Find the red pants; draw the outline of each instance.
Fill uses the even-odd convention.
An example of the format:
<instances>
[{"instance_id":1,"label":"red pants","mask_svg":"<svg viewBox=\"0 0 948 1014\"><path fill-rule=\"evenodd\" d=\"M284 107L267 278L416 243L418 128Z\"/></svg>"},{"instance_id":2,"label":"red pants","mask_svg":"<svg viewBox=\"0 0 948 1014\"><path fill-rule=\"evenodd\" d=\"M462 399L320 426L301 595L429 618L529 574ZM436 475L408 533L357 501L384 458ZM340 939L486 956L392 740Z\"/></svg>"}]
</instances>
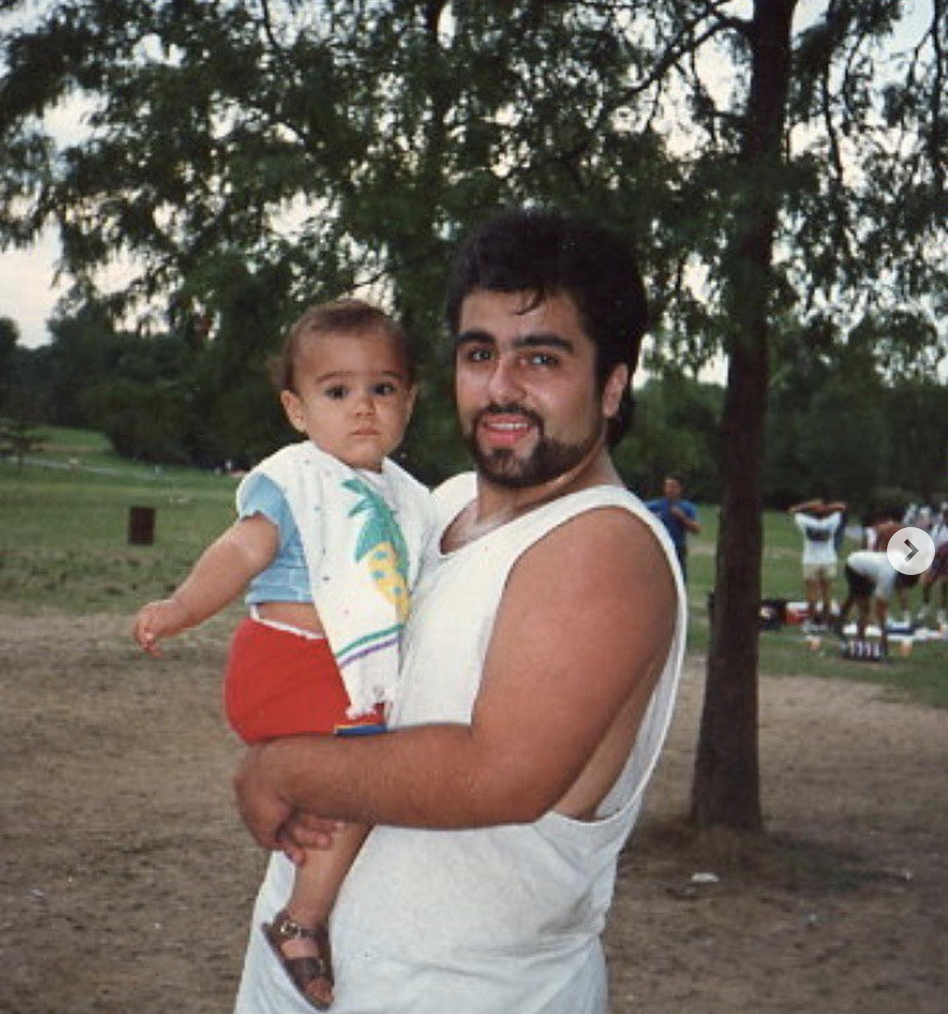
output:
<instances>
[{"instance_id":1,"label":"red pants","mask_svg":"<svg viewBox=\"0 0 948 1014\"><path fill-rule=\"evenodd\" d=\"M246 743L253 743L273 738L304 733L340 734L375 731L374 727L384 726L384 716L381 704L368 714L352 719L346 715L350 702L335 659L325 639L312 639L272 627L248 617L241 622L233 636L224 681L224 707L228 722Z\"/></svg>"}]
</instances>

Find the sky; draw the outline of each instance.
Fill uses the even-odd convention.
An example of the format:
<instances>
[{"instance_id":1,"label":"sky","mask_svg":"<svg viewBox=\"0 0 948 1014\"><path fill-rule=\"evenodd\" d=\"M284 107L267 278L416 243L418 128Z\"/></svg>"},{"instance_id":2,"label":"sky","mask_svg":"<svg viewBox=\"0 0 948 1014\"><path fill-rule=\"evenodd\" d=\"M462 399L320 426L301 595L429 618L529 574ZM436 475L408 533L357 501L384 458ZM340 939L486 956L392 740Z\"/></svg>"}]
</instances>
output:
<instances>
[{"instance_id":1,"label":"sky","mask_svg":"<svg viewBox=\"0 0 948 1014\"><path fill-rule=\"evenodd\" d=\"M59 248L52 237L48 237L29 250L0 253L0 316L13 319L20 331L20 345L31 348L44 344L49 340L45 322L51 314L56 300L66 285L53 285L54 265Z\"/></svg>"},{"instance_id":2,"label":"sky","mask_svg":"<svg viewBox=\"0 0 948 1014\"><path fill-rule=\"evenodd\" d=\"M56 301L68 289L68 278L57 284L55 280L56 264L59 254L59 244L53 232L49 230L29 249L0 251L0 317L12 318L20 330L20 345L31 348L47 343L49 338L45 323L53 312ZM69 143L79 140L83 134L82 118L87 107L85 103L76 100L49 113L44 121L61 143Z\"/></svg>"},{"instance_id":3,"label":"sky","mask_svg":"<svg viewBox=\"0 0 948 1014\"><path fill-rule=\"evenodd\" d=\"M32 349L49 341L45 323L53 312L56 301L68 288L68 280L64 279L57 283L55 279L55 266L58 255L58 244L54 234L46 233L29 249L0 252L0 317L10 317L19 328L21 345ZM47 120L54 134L63 142L78 139L82 133L82 105L72 104L53 113ZM927 19L929 0L918 0L908 4L909 12L908 23L915 30ZM805 12L807 8L819 9L823 4L814 0L802 0L801 7ZM910 29L908 35L916 34Z\"/></svg>"}]
</instances>

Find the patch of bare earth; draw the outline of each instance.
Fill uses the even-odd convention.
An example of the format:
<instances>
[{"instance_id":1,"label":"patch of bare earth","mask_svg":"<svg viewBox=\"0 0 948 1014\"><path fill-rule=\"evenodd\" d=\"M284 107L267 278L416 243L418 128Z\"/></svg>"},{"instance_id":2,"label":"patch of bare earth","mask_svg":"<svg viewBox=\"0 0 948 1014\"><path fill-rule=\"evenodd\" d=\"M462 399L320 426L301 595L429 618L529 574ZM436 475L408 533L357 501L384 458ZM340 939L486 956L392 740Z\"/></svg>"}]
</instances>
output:
<instances>
[{"instance_id":1,"label":"patch of bare earth","mask_svg":"<svg viewBox=\"0 0 948 1014\"><path fill-rule=\"evenodd\" d=\"M256 887L265 859L250 841L231 806L230 776L241 749L219 715L219 674L230 623L221 620L170 644L163 660L146 659L130 641L127 618L24 617L0 616L0 1009L5 1014L203 1014L230 1011ZM639 827L623 857L607 937L614 1014L784 1014L946 1014L948 1008L948 880L945 857L948 828L948 713L886 700L878 688L802 677L761 680L761 758L768 838L693 842L677 820L687 809L700 703L701 667L690 664L671 738Z\"/></svg>"}]
</instances>

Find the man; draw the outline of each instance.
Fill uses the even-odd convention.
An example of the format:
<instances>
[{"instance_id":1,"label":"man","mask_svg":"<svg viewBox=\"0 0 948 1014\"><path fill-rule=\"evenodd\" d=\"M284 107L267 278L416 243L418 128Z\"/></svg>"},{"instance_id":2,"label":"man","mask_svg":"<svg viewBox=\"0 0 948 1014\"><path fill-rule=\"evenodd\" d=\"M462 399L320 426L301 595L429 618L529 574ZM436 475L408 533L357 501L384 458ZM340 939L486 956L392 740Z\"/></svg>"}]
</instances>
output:
<instances>
[{"instance_id":1,"label":"man","mask_svg":"<svg viewBox=\"0 0 948 1014\"><path fill-rule=\"evenodd\" d=\"M445 315L455 342L456 408L477 472L448 481L438 495L444 526L426 572L415 591L403 655L402 685L388 734L354 741L312 737L273 741L248 753L235 781L244 820L262 846L298 855L300 844L319 844L326 826L306 816L376 824L340 892L331 924L337 1014L604 1014L607 1008L605 967L599 939L611 899L617 855L633 824L667 729L684 649L685 600L666 533L622 483L607 452L629 424L631 378L647 316L642 283L626 242L595 226L549 212L510 212L490 221L461 248L449 290ZM239 1014L307 1010L254 931L237 1004ZM254 924L270 919L285 893L293 867L277 853L258 896Z\"/></svg>"},{"instance_id":2,"label":"man","mask_svg":"<svg viewBox=\"0 0 948 1014\"><path fill-rule=\"evenodd\" d=\"M939 583L941 588L941 606L937 611L935 619L938 627L942 628L948 620L948 537L936 543L935 553L931 565L921 574L922 604L916 617L916 622L920 624L929 622L933 587Z\"/></svg>"},{"instance_id":3,"label":"man","mask_svg":"<svg viewBox=\"0 0 948 1014\"><path fill-rule=\"evenodd\" d=\"M832 623L832 585L837 573L837 556L838 536L843 525L847 505L840 501L828 503L821 497L788 507L788 511L804 538L802 558L803 577L807 606L807 626L811 629Z\"/></svg>"},{"instance_id":4,"label":"man","mask_svg":"<svg viewBox=\"0 0 948 1014\"><path fill-rule=\"evenodd\" d=\"M841 634L853 604L857 606L856 639L861 642L865 640L867 625L872 612L880 630L880 649L883 656L887 654L888 646L887 628L889 613L889 602L894 591L911 583L911 579L899 574L889 560L886 552L877 550L858 550L848 556L844 570L848 590L847 597L841 606L836 628Z\"/></svg>"},{"instance_id":5,"label":"man","mask_svg":"<svg viewBox=\"0 0 948 1014\"><path fill-rule=\"evenodd\" d=\"M898 510L893 507L882 507L877 510L874 521L864 534L864 549L884 554L892 537L904 527ZM904 575L897 575L892 588L888 592L894 591L902 613L902 622L906 625L911 624L911 615L909 609L909 592L910 582L904 579ZM887 618L890 614L887 600L885 610ZM886 568L880 566L884 573Z\"/></svg>"},{"instance_id":6,"label":"man","mask_svg":"<svg viewBox=\"0 0 948 1014\"><path fill-rule=\"evenodd\" d=\"M658 516L668 531L674 545L681 568L683 577L687 580L687 534L698 534L701 530L701 526L697 519L697 509L690 501L682 499L683 483L678 476L671 475L665 478L663 486L664 497L649 501L645 506Z\"/></svg>"}]
</instances>

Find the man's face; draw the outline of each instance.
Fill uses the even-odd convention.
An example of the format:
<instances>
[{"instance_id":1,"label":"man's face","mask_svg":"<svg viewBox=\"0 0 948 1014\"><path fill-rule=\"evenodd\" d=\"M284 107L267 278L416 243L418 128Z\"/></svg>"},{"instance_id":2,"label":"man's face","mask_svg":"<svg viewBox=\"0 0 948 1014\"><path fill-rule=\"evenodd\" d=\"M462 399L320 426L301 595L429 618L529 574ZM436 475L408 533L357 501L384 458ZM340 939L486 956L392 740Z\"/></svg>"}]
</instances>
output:
<instances>
[{"instance_id":1,"label":"man's face","mask_svg":"<svg viewBox=\"0 0 948 1014\"><path fill-rule=\"evenodd\" d=\"M543 484L577 466L604 441L606 419L616 412L627 375L626 367L617 367L600 393L595 377L595 347L582 328L575 304L566 294L555 294L530 309L531 295L478 289L470 293L462 304L456 348L456 397L461 430L482 476L502 487L519 488Z\"/></svg>"},{"instance_id":2,"label":"man's face","mask_svg":"<svg viewBox=\"0 0 948 1014\"><path fill-rule=\"evenodd\" d=\"M664 494L667 499L672 500L680 500L682 493L682 486L680 482L673 478L666 478L664 482Z\"/></svg>"}]
</instances>

